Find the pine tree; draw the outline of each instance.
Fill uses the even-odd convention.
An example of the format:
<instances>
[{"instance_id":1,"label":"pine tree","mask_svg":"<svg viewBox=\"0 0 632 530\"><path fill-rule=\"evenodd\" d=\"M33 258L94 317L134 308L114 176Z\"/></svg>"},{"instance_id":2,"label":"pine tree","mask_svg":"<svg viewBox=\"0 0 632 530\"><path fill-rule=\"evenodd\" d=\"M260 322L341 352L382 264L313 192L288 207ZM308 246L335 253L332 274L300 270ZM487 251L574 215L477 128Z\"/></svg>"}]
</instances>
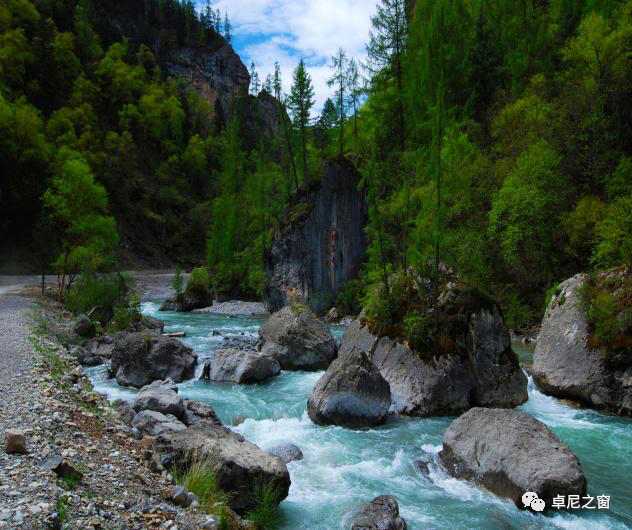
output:
<instances>
[{"instance_id":1,"label":"pine tree","mask_svg":"<svg viewBox=\"0 0 632 530\"><path fill-rule=\"evenodd\" d=\"M289 125L287 122L287 107L285 99L287 99L282 97L282 82L281 71L279 63L275 62L274 75L272 79L272 87L275 97L280 102L282 107L281 116L282 125L285 136L288 155L296 189L298 189L298 180L296 167L290 134Z\"/></svg>"},{"instance_id":2,"label":"pine tree","mask_svg":"<svg viewBox=\"0 0 632 530\"><path fill-rule=\"evenodd\" d=\"M338 115L340 156L344 156L344 126L346 111L346 97L348 85L347 68L348 60L344 49L339 48L337 54L332 57L332 63L330 67L333 71L333 75L327 82L329 87L335 86L335 94L337 101L337 109Z\"/></svg>"},{"instance_id":3,"label":"pine tree","mask_svg":"<svg viewBox=\"0 0 632 530\"><path fill-rule=\"evenodd\" d=\"M405 132L405 123L403 93L403 58L406 48L408 31L405 0L380 0L376 14L371 17L372 28L367 49L368 57L367 68L374 78L374 83L385 83L381 88L384 92L394 85L396 89L397 127L397 133L400 149L404 150Z\"/></svg>"},{"instance_id":4,"label":"pine tree","mask_svg":"<svg viewBox=\"0 0 632 530\"><path fill-rule=\"evenodd\" d=\"M361 77L357 63L353 57L349 62L347 73L347 79L349 91L348 100L349 106L353 111L353 115L354 125L353 123L355 145L357 150L358 142L358 125L357 120L360 101L364 89L361 83Z\"/></svg>"},{"instance_id":5,"label":"pine tree","mask_svg":"<svg viewBox=\"0 0 632 530\"><path fill-rule=\"evenodd\" d=\"M279 62L275 62L274 69L275 67L274 74L272 80L272 88L275 96L280 102L281 98L281 92L282 88L281 73Z\"/></svg>"},{"instance_id":6,"label":"pine tree","mask_svg":"<svg viewBox=\"0 0 632 530\"><path fill-rule=\"evenodd\" d=\"M335 127L338 119L335 103L328 97L323 106L323 108L314 128L314 140L317 147L321 149L327 148L330 140L329 137L329 131Z\"/></svg>"},{"instance_id":7,"label":"pine tree","mask_svg":"<svg viewBox=\"0 0 632 530\"><path fill-rule=\"evenodd\" d=\"M272 95L274 90L273 87L273 82L272 75L268 74L262 86L263 90L267 91L268 93Z\"/></svg>"},{"instance_id":8,"label":"pine tree","mask_svg":"<svg viewBox=\"0 0 632 530\"><path fill-rule=\"evenodd\" d=\"M226 42L230 44L232 39L232 35L231 32L232 28L227 11L226 10L224 17L224 28L223 26L224 35L223 35Z\"/></svg>"},{"instance_id":9,"label":"pine tree","mask_svg":"<svg viewBox=\"0 0 632 530\"><path fill-rule=\"evenodd\" d=\"M259 75L256 70L256 66L254 62L251 63L250 72L251 83L250 86L250 94L254 96L258 95L261 87L260 84Z\"/></svg>"},{"instance_id":10,"label":"pine tree","mask_svg":"<svg viewBox=\"0 0 632 530\"><path fill-rule=\"evenodd\" d=\"M304 182L307 182L307 127L309 123L310 111L314 104L314 92L310 75L307 72L302 58L294 71L293 78L293 83L288 100L288 105L291 112L295 127L299 129L301 138L303 173Z\"/></svg>"}]
</instances>

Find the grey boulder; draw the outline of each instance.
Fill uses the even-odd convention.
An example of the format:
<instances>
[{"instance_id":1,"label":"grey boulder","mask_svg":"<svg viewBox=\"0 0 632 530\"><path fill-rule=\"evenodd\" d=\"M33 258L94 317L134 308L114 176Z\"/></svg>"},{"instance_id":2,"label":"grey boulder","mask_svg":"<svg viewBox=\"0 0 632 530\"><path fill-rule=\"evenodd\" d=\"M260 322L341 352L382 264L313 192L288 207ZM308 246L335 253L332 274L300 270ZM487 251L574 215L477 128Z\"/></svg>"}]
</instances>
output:
<instances>
[{"instance_id":1,"label":"grey boulder","mask_svg":"<svg viewBox=\"0 0 632 530\"><path fill-rule=\"evenodd\" d=\"M146 410L154 411L167 415L171 414L177 418L182 419L185 413L185 408L183 400L177 393L177 389L172 381L155 381L150 384L142 388L133 403L132 407L137 413Z\"/></svg>"},{"instance_id":2,"label":"grey boulder","mask_svg":"<svg viewBox=\"0 0 632 530\"><path fill-rule=\"evenodd\" d=\"M137 429L140 434L154 436L168 432L178 432L186 429L186 426L174 416L170 414L166 415L152 410L144 410L137 414L131 422L131 427Z\"/></svg>"},{"instance_id":3,"label":"grey boulder","mask_svg":"<svg viewBox=\"0 0 632 530\"><path fill-rule=\"evenodd\" d=\"M383 495L377 497L365 505L363 509L355 516L352 522L352 530L406 530L407 526L405 520L399 516L399 507L396 499L392 496Z\"/></svg>"},{"instance_id":4,"label":"grey boulder","mask_svg":"<svg viewBox=\"0 0 632 530\"><path fill-rule=\"evenodd\" d=\"M302 452L299 447L295 445L290 443L278 445L268 449L268 452L281 458L285 464L289 463L293 461L297 461L302 460L304 456Z\"/></svg>"},{"instance_id":5,"label":"grey boulder","mask_svg":"<svg viewBox=\"0 0 632 530\"><path fill-rule=\"evenodd\" d=\"M176 339L148 333L138 332L134 333L124 333L117 340L112 352L110 371L120 384L140 388L156 380L163 380L169 378L176 382L181 382L186 379L193 377L197 358L193 350Z\"/></svg>"},{"instance_id":6,"label":"grey boulder","mask_svg":"<svg viewBox=\"0 0 632 530\"><path fill-rule=\"evenodd\" d=\"M533 492L551 508L554 495L585 495L587 486L586 478L579 460L566 445L541 422L528 414L512 410L501 409L473 408L454 421L444 435L440 461L450 475L474 481L497 495L511 499L520 508L524 508L521 498L525 492Z\"/></svg>"},{"instance_id":7,"label":"grey boulder","mask_svg":"<svg viewBox=\"0 0 632 530\"><path fill-rule=\"evenodd\" d=\"M315 385L309 398L307 406L308 415L313 422L320 425L337 425L355 428L370 427L384 423L388 414L391 401L391 396L389 384L382 376L377 368L364 353L357 353L335 360Z\"/></svg>"},{"instance_id":8,"label":"grey boulder","mask_svg":"<svg viewBox=\"0 0 632 530\"><path fill-rule=\"evenodd\" d=\"M580 299L580 287L587 278L586 274L579 274L559 284L546 310L537 340L532 371L534 382L546 393L557 397L573 399L587 404L598 409L614 412L623 415L632 416L632 367L614 369L607 365L604 354L600 349L589 347L589 324Z\"/></svg>"},{"instance_id":9,"label":"grey boulder","mask_svg":"<svg viewBox=\"0 0 632 530\"><path fill-rule=\"evenodd\" d=\"M337 347L329 329L307 306L298 306L287 306L272 314L261 328L259 333L260 337L259 342L262 354L274 357L284 370L300 370L313 371L326 369L337 356Z\"/></svg>"},{"instance_id":10,"label":"grey boulder","mask_svg":"<svg viewBox=\"0 0 632 530\"><path fill-rule=\"evenodd\" d=\"M184 409L184 415L181 420L188 426L199 425L211 425L221 426L222 424L219 418L211 405L197 401L183 399Z\"/></svg>"},{"instance_id":11,"label":"grey boulder","mask_svg":"<svg viewBox=\"0 0 632 530\"><path fill-rule=\"evenodd\" d=\"M403 343L385 336L381 337L373 335L361 319L356 320L347 328L339 353L339 358L365 351L390 386L392 407L395 412L412 416L424 416L458 414L474 406L497 407L515 407L527 401L527 380L511 347L510 337L501 312L497 304L490 301L477 308L465 311L457 316L460 320L455 335L449 339L454 345L454 351L435 355L421 355Z\"/></svg>"},{"instance_id":12,"label":"grey boulder","mask_svg":"<svg viewBox=\"0 0 632 530\"><path fill-rule=\"evenodd\" d=\"M214 354L213 358L208 364L208 370L205 369L206 378L213 381L220 381L238 383L257 383L265 380L280 373L280 367L279 363L275 358L268 355L263 355L256 351L227 348L218 350Z\"/></svg>"},{"instance_id":13,"label":"grey boulder","mask_svg":"<svg viewBox=\"0 0 632 530\"><path fill-rule=\"evenodd\" d=\"M255 445L245 440L242 436L223 427L206 425L190 427L183 431L172 433L164 433L156 437L153 442L154 456L159 461L169 461L177 468L185 467L195 461L202 462L210 466L215 473L219 488L232 494L228 504L240 515L256 507L258 491L269 486L277 489L276 502L280 502L287 497L290 485L290 477L285 463L278 457L263 451Z\"/></svg>"}]
</instances>

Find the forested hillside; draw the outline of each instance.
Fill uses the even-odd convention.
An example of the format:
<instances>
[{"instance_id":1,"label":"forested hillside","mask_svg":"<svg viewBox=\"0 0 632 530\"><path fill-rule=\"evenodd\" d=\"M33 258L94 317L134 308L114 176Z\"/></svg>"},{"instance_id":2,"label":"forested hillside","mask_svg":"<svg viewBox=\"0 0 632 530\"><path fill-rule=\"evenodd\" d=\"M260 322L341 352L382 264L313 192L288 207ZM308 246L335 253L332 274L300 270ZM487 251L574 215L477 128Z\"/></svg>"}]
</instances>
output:
<instances>
[{"instance_id":1,"label":"forested hillside","mask_svg":"<svg viewBox=\"0 0 632 530\"><path fill-rule=\"evenodd\" d=\"M214 290L259 297L264 284L263 262L277 225L297 212L291 195L298 188L318 185L323 159L342 155L352 159L360 171L369 209L369 255L362 276L341 292L339 304L346 311L366 305L388 320L394 294L388 279L395 271L431 271L430 263L445 262L467 281L499 297L513 327L535 322L541 315L547 291L575 272L632 262L632 6L631 0L443 0L427 1L381 0L374 18L365 66L340 51L332 60L331 97L316 118L309 69L301 60L294 73L291 94L282 94L280 70L263 82L260 96L246 96L250 76L237 65L230 86L220 88L221 97L209 98L205 81L194 68L198 57L216 53L231 37L230 21L207 7L197 12L190 1L150 0L145 2L10 0L0 6L0 154L2 161L1 216L4 248L20 248L19 242L33 238L42 265L50 264L70 238L82 249L80 232L98 234L95 253L104 257L117 241L104 227L113 215L120 238L119 265L207 264ZM107 207L98 209L102 220L64 225L57 201L40 201L49 187L60 196L60 185L83 177L107 192ZM90 260L84 248L75 258L75 267L108 268L108 259ZM259 94L260 82L253 67L250 93Z\"/></svg>"}]
</instances>

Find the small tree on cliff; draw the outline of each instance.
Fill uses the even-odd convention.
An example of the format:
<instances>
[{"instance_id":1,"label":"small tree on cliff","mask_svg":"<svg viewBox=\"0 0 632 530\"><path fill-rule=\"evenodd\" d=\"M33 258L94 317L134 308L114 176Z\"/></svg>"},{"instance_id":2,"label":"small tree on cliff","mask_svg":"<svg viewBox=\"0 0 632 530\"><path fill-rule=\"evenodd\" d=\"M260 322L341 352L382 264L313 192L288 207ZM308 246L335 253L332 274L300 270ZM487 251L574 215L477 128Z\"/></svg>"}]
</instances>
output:
<instances>
[{"instance_id":1,"label":"small tree on cliff","mask_svg":"<svg viewBox=\"0 0 632 530\"><path fill-rule=\"evenodd\" d=\"M63 299L68 273L89 273L110 266L114 263L113 249L119 240L114 218L107 215L108 194L101 184L96 183L87 162L77 154L64 152L59 163L60 169L42 199L51 221L59 234L61 251L53 265L60 276L58 291L59 301Z\"/></svg>"},{"instance_id":2,"label":"small tree on cliff","mask_svg":"<svg viewBox=\"0 0 632 530\"><path fill-rule=\"evenodd\" d=\"M256 69L256 65L252 61L250 69L250 79L251 77L250 91L251 95L256 96L258 95L261 88L261 85L259 75Z\"/></svg>"},{"instance_id":3,"label":"small tree on cliff","mask_svg":"<svg viewBox=\"0 0 632 530\"><path fill-rule=\"evenodd\" d=\"M291 111L295 127L299 129L301 140L303 172L303 178L305 182L307 178L307 128L310 116L310 111L314 104L314 92L310 75L307 73L303 59L301 59L293 74L293 83L289 97L289 107Z\"/></svg>"},{"instance_id":4,"label":"small tree on cliff","mask_svg":"<svg viewBox=\"0 0 632 530\"><path fill-rule=\"evenodd\" d=\"M344 156L344 124L345 120L348 83L348 77L347 70L348 60L345 52L343 48L339 48L337 54L332 57L331 69L333 70L333 75L327 82L330 87L335 87L335 93L339 122L339 135L340 155Z\"/></svg>"}]
</instances>

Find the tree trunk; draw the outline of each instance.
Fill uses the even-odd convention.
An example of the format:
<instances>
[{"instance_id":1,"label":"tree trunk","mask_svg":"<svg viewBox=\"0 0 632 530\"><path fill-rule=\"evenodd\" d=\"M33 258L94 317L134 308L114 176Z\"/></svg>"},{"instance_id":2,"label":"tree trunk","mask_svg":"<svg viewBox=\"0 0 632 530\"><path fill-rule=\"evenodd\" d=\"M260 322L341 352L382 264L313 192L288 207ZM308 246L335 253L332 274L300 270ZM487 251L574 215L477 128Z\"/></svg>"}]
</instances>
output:
<instances>
[{"instance_id":1,"label":"tree trunk","mask_svg":"<svg viewBox=\"0 0 632 530\"><path fill-rule=\"evenodd\" d=\"M66 275L67 267L69 252L70 251L66 250L64 255L64 259L61 278L61 281L58 287L58 299L60 303L63 301L63 296L64 292Z\"/></svg>"}]
</instances>

